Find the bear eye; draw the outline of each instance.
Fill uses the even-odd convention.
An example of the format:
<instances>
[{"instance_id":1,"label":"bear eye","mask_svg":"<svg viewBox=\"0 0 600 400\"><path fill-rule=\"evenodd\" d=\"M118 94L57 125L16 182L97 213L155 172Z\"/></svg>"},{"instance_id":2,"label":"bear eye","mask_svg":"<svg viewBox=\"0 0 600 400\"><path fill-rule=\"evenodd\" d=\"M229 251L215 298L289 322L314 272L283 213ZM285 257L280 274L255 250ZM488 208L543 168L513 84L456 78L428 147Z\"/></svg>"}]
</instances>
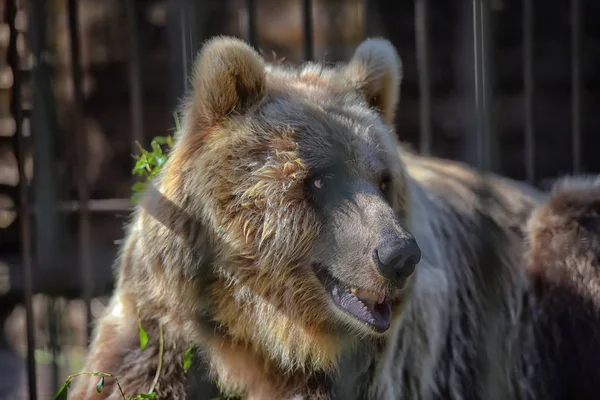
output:
<instances>
[{"instance_id":1,"label":"bear eye","mask_svg":"<svg viewBox=\"0 0 600 400\"><path fill-rule=\"evenodd\" d=\"M379 185L381 192L385 194L388 190L391 183L391 176L390 178L389 174L384 174L381 179Z\"/></svg>"},{"instance_id":2,"label":"bear eye","mask_svg":"<svg viewBox=\"0 0 600 400\"><path fill-rule=\"evenodd\" d=\"M383 180L380 184L380 190L383 192L387 191L388 186L388 182L384 181Z\"/></svg>"},{"instance_id":3,"label":"bear eye","mask_svg":"<svg viewBox=\"0 0 600 400\"><path fill-rule=\"evenodd\" d=\"M309 182L311 190L312 191L322 191L323 189L328 187L331 183L332 174L318 174L311 178Z\"/></svg>"},{"instance_id":4,"label":"bear eye","mask_svg":"<svg viewBox=\"0 0 600 400\"><path fill-rule=\"evenodd\" d=\"M317 209L323 209L329 204L341 195L342 184L340 181L340 175L330 167L323 167L311 172L313 173L304 181L304 187L307 192L308 198Z\"/></svg>"}]
</instances>

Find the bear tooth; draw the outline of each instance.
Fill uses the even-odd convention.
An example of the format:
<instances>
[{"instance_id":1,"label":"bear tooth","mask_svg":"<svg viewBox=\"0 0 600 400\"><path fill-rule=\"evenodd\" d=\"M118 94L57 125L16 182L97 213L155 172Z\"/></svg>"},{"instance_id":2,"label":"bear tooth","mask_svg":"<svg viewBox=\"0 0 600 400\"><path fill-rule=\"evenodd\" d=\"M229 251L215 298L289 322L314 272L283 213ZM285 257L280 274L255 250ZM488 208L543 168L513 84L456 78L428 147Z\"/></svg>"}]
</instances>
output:
<instances>
[{"instance_id":1,"label":"bear tooth","mask_svg":"<svg viewBox=\"0 0 600 400\"><path fill-rule=\"evenodd\" d=\"M370 304L375 302L379 298L378 294L372 291L363 289L357 289L353 294L361 300L366 301Z\"/></svg>"},{"instance_id":2,"label":"bear tooth","mask_svg":"<svg viewBox=\"0 0 600 400\"><path fill-rule=\"evenodd\" d=\"M378 295L377 305L378 304L382 304L385 299L385 294L382 292L381 291Z\"/></svg>"}]
</instances>

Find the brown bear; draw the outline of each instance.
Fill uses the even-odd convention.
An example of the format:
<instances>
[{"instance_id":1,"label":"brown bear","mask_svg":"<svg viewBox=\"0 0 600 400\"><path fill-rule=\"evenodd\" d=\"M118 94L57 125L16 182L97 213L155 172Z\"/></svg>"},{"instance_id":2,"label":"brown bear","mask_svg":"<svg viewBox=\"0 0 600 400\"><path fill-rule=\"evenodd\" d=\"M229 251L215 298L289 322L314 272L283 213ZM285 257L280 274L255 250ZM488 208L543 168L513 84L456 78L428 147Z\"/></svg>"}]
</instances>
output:
<instances>
[{"instance_id":1,"label":"brown bear","mask_svg":"<svg viewBox=\"0 0 600 400\"><path fill-rule=\"evenodd\" d=\"M197 58L191 94L183 109L183 124L167 162L133 215L117 264L116 286L105 316L97 323L84 370L114 373L127 396L156 390L156 399L186 399L188 374L181 365L188 345L196 346L222 391L249 399L307 399L430 398L497 399L518 398L529 387L511 373L520 367L515 332L527 282L522 265L522 239L526 217L544 196L533 188L496 176L485 176L459 163L413 155L399 144L393 124L400 91L402 64L394 47L385 39L366 39L347 63L330 66L312 62L299 67L267 64L254 49L237 39L218 37L206 42ZM120 389L108 378L100 395L96 391L97 377L82 376L75 381L71 394L75 399L120 398ZM140 349L137 314L150 339L145 350Z\"/></svg>"},{"instance_id":2,"label":"brown bear","mask_svg":"<svg viewBox=\"0 0 600 400\"><path fill-rule=\"evenodd\" d=\"M543 399L597 399L600 395L600 177L570 177L560 180L554 187L549 200L535 211L528 224L528 256L527 273L532 282L532 292L537 302L536 344L543 361L543 367L537 375L538 392L543 394Z\"/></svg>"}]
</instances>

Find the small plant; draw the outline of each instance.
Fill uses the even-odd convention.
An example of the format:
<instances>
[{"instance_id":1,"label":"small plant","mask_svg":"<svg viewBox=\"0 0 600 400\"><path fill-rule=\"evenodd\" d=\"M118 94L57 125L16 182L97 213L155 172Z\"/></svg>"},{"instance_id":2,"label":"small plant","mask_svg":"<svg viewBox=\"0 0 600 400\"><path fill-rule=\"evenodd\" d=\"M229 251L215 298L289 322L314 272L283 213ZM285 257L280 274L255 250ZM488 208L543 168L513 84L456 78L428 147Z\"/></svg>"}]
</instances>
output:
<instances>
[{"instance_id":1,"label":"small plant","mask_svg":"<svg viewBox=\"0 0 600 400\"><path fill-rule=\"evenodd\" d=\"M167 146L167 149L171 149L173 145L173 137L170 135L165 137L161 136L154 137L151 142L151 151L144 149L139 142L135 142L140 151L140 155L132 155L135 160L135 164L131 173L144 179L137 182L131 188L133 192L132 201L137 202L139 194L143 192L148 182L159 173L167 159L167 155L163 146ZM177 132L181 129L177 113L173 113Z\"/></svg>"},{"instance_id":2,"label":"small plant","mask_svg":"<svg viewBox=\"0 0 600 400\"><path fill-rule=\"evenodd\" d=\"M64 383L51 400L66 400L68 397L68 391L74 379L83 375L92 375L100 378L96 385L96 392L101 393L104 388L105 378L114 379L123 400L153 399L156 394L155 389L162 367L162 361L164 350L164 338L163 334L162 323L159 321L159 332L160 336L159 349L159 358L157 370L151 389L146 393L139 393L134 396L126 396L124 391L118 380L117 376L107 372L99 371L86 371L70 375L66 379ZM142 308L138 308L138 331L140 339L140 349L144 351L148 342L148 335L142 326L140 312Z\"/></svg>"},{"instance_id":3,"label":"small plant","mask_svg":"<svg viewBox=\"0 0 600 400\"><path fill-rule=\"evenodd\" d=\"M167 156L161 146L172 147L172 137L168 136L164 137L158 136L151 141L151 151L145 150L136 140L136 145L139 147L141 154L133 156L136 161L132 173L144 179L136 182L131 188L133 192L132 199L133 202L137 202L139 194L143 192L148 182L149 181L160 172L161 168L167 160Z\"/></svg>"},{"instance_id":4,"label":"small plant","mask_svg":"<svg viewBox=\"0 0 600 400\"><path fill-rule=\"evenodd\" d=\"M143 352L147 346L148 340L148 335L147 333L142 326L140 314L142 307L141 307L139 308L138 309L138 332L140 343L140 348Z\"/></svg>"},{"instance_id":5,"label":"small plant","mask_svg":"<svg viewBox=\"0 0 600 400\"><path fill-rule=\"evenodd\" d=\"M193 359L193 355L194 347L195 346L191 345L186 349L184 356L183 365L184 370L187 371L191 367Z\"/></svg>"},{"instance_id":6,"label":"small plant","mask_svg":"<svg viewBox=\"0 0 600 400\"><path fill-rule=\"evenodd\" d=\"M134 396L126 396L116 376L109 373L99 371L95 372L85 372L69 375L64 383L52 400L66 400L68 397L68 390L73 380L78 376L87 375L99 376L100 378L96 386L96 392L101 393L104 387L105 378L109 378L114 379L123 400L153 399L156 394L154 391L147 393L141 393Z\"/></svg>"}]
</instances>

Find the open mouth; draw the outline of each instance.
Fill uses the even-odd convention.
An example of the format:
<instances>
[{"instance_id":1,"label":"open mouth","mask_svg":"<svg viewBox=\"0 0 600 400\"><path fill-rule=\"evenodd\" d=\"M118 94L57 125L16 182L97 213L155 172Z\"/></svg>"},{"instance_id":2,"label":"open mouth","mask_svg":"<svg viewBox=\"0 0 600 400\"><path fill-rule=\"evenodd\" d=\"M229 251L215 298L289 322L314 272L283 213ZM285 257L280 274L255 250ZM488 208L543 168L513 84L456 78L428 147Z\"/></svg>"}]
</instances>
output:
<instances>
[{"instance_id":1,"label":"open mouth","mask_svg":"<svg viewBox=\"0 0 600 400\"><path fill-rule=\"evenodd\" d=\"M378 332L382 333L389 329L391 321L391 306L384 293L378 293L361 288L353 287L341 282L329 274L322 268L315 268L316 273L327 291L331 296L335 305L341 310L367 325Z\"/></svg>"}]
</instances>

